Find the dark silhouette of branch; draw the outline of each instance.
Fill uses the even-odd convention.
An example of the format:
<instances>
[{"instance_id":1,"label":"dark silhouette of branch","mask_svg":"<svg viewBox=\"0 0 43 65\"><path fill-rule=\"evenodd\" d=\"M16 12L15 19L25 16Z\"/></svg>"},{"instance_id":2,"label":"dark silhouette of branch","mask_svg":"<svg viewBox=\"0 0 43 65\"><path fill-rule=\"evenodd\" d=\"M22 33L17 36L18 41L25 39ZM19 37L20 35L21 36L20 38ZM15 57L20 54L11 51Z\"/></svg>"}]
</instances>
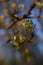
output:
<instances>
[{"instance_id":1,"label":"dark silhouette of branch","mask_svg":"<svg viewBox=\"0 0 43 65\"><path fill-rule=\"evenodd\" d=\"M29 9L28 9L27 13L20 17L15 17L15 16L13 17L17 19L17 20L12 22L8 27L5 27L5 29L7 29L11 28L14 24L20 20L24 19L25 18L30 15L31 12L36 5L34 2L33 2Z\"/></svg>"},{"instance_id":2,"label":"dark silhouette of branch","mask_svg":"<svg viewBox=\"0 0 43 65\"><path fill-rule=\"evenodd\" d=\"M5 29L9 29L10 28L16 23L20 20L24 19L25 18L43 18L43 16L29 16L31 12L35 7L36 6L36 2L40 1L39 0L35 0L27 11L28 12L20 17L16 16L15 15L17 14L12 14L11 18L13 18L17 20L12 20L11 24L7 27L5 27Z\"/></svg>"}]
</instances>

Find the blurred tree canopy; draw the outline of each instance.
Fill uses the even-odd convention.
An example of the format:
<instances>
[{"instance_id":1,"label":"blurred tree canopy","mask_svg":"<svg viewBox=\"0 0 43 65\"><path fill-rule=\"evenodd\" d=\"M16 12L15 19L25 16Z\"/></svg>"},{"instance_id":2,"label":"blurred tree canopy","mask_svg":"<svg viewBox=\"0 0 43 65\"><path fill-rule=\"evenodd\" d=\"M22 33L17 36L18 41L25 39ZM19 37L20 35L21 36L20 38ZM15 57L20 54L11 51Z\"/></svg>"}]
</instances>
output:
<instances>
[{"instance_id":1,"label":"blurred tree canopy","mask_svg":"<svg viewBox=\"0 0 43 65\"><path fill-rule=\"evenodd\" d=\"M43 41L43 1L41 0L0 0L0 64L3 65L23 65L21 64L28 65L43 65L42 61L40 60L43 60L43 58L41 58L43 55L43 51L42 53L43 49L43 43L42 45Z\"/></svg>"}]
</instances>

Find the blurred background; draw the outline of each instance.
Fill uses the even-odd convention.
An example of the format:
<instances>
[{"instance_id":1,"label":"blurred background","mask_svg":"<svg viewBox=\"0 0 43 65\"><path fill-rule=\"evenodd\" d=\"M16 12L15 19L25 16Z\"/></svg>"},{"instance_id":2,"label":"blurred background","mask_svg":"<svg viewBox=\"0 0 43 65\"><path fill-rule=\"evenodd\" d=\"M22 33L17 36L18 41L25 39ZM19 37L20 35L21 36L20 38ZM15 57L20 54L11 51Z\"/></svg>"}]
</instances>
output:
<instances>
[{"instance_id":1,"label":"blurred background","mask_svg":"<svg viewBox=\"0 0 43 65\"><path fill-rule=\"evenodd\" d=\"M15 64L11 64L14 65L22 65L22 64L26 65L24 64L29 65L43 65L43 18L32 18L30 19L34 22L32 23L37 25L36 26L34 30L34 38L32 39L37 40L36 44L33 43L32 45L30 42L25 42L23 48L22 46L21 51L18 51L16 47L12 48L12 46L8 43L7 42L9 38L9 36L10 36L14 35L13 28L11 28L8 30L4 29L4 26L9 26L11 22L11 17L10 19L9 15L6 14L7 7L9 10L9 12L13 14L14 12L13 8L11 7L14 5L11 5L15 3L15 7L16 7L18 12L17 15L18 16L20 17L21 16L26 13L28 9L34 1L35 0L8 0L6 3L6 0L4 1L5 0L0 0L0 61L1 59L1 58L5 58L8 63L11 63L12 60ZM25 51L23 50L27 48L30 49L31 53L31 58L32 56L31 61L31 62L26 64L25 62L25 58L22 53L22 51ZM30 16L38 16L40 13L40 9L37 5L31 12ZM43 16L43 8L42 6L41 15L39 16ZM43 0L39 0L42 2L43 2ZM22 6L22 7L21 8L21 6ZM5 44L5 45L4 46L4 44Z\"/></svg>"}]
</instances>

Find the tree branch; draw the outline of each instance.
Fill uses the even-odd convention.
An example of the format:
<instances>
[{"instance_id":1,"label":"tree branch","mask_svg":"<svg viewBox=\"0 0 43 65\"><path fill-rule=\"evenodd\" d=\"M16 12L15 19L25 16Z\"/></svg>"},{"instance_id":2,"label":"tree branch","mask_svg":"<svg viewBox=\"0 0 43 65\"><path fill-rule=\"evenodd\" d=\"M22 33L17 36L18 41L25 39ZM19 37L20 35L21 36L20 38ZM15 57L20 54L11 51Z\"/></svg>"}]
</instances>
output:
<instances>
[{"instance_id":1,"label":"tree branch","mask_svg":"<svg viewBox=\"0 0 43 65\"><path fill-rule=\"evenodd\" d=\"M28 9L27 13L20 17L15 17L15 16L13 17L17 19L17 20L12 22L8 27L5 27L5 29L7 29L11 28L14 24L20 20L24 19L25 18L30 15L31 12L34 7L36 6L34 2L33 2L29 9Z\"/></svg>"}]
</instances>

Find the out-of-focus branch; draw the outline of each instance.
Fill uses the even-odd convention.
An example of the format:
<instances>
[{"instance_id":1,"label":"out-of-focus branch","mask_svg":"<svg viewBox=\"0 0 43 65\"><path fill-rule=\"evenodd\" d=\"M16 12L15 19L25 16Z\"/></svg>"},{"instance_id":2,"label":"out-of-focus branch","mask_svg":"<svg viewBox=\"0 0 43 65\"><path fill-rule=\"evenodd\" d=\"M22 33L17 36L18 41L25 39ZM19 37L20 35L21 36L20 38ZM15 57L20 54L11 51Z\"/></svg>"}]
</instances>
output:
<instances>
[{"instance_id":1,"label":"out-of-focus branch","mask_svg":"<svg viewBox=\"0 0 43 65\"><path fill-rule=\"evenodd\" d=\"M12 21L10 25L7 27L5 27L5 29L9 29L12 28L13 25L18 22L17 20L22 20L17 17L14 17L17 19L14 21ZM28 17L24 17L27 18L43 18L43 16L26 16Z\"/></svg>"},{"instance_id":2,"label":"out-of-focus branch","mask_svg":"<svg viewBox=\"0 0 43 65\"><path fill-rule=\"evenodd\" d=\"M4 29L9 29L10 28L17 22L19 21L17 20L21 20L25 18L29 15L30 15L31 12L34 7L36 6L34 2L33 3L28 10L27 13L20 17L21 18L16 17L17 21L14 21L7 27ZM14 17L15 19L15 16Z\"/></svg>"},{"instance_id":3,"label":"out-of-focus branch","mask_svg":"<svg viewBox=\"0 0 43 65\"><path fill-rule=\"evenodd\" d=\"M29 17L25 17L28 18L43 18L43 16L27 16Z\"/></svg>"},{"instance_id":4,"label":"out-of-focus branch","mask_svg":"<svg viewBox=\"0 0 43 65\"><path fill-rule=\"evenodd\" d=\"M35 6L36 6L34 2L33 2L29 9L28 9L27 13L20 17L20 19L22 19L30 15L31 12Z\"/></svg>"},{"instance_id":5,"label":"out-of-focus branch","mask_svg":"<svg viewBox=\"0 0 43 65\"><path fill-rule=\"evenodd\" d=\"M36 6L39 1L40 0L35 0L27 11L28 12L20 17L17 16L17 18L15 15L13 16L16 20L17 21L13 20L9 26L4 29L9 29L10 28L16 23L20 20L24 19L25 18L43 18L43 16L29 16L34 7ZM12 18L12 17L11 16L11 18Z\"/></svg>"},{"instance_id":6,"label":"out-of-focus branch","mask_svg":"<svg viewBox=\"0 0 43 65\"><path fill-rule=\"evenodd\" d=\"M18 21L16 20L14 21L12 21L10 25L6 27L5 28L5 29L9 29L13 27L12 26Z\"/></svg>"}]
</instances>

